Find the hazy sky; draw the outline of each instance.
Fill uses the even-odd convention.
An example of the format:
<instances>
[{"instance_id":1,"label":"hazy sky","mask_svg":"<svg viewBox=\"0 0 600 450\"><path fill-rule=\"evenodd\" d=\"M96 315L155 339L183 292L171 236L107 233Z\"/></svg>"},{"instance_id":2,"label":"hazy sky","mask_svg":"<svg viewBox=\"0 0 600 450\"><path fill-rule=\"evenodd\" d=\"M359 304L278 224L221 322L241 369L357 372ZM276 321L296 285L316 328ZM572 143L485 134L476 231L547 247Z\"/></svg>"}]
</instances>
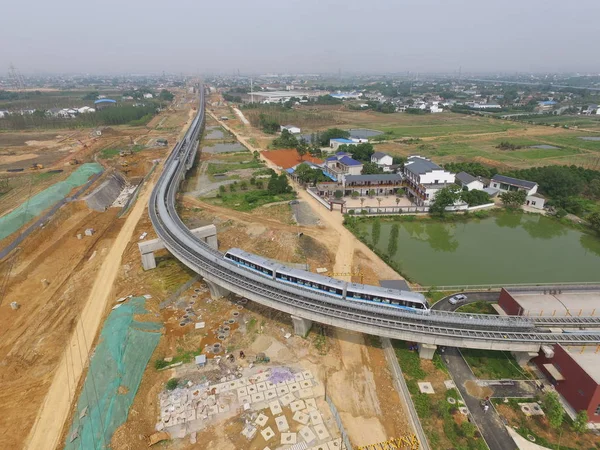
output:
<instances>
[{"instance_id":1,"label":"hazy sky","mask_svg":"<svg viewBox=\"0 0 600 450\"><path fill-rule=\"evenodd\" d=\"M22 72L175 72L198 73L217 72L230 73L238 68L242 73L287 72L401 72L456 71L460 65L464 73L478 71L563 71L600 72L600 0L502 0L182 0L30 0L5 2L1 9L0 73L5 74L11 62Z\"/></svg>"}]
</instances>

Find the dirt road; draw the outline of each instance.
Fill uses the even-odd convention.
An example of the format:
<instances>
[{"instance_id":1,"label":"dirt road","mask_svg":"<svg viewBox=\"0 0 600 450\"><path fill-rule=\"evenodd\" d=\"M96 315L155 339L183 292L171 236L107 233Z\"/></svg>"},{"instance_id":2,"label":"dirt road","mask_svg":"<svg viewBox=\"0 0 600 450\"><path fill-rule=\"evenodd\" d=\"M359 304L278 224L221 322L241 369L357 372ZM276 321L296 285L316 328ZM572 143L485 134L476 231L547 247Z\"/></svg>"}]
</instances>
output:
<instances>
[{"instance_id":1,"label":"dirt road","mask_svg":"<svg viewBox=\"0 0 600 450\"><path fill-rule=\"evenodd\" d=\"M355 252L360 251L365 257L371 261L373 270L380 275L380 279L402 279L402 277L392 269L364 244L356 239L354 235L344 227L342 213L335 211L328 211L315 199L302 188L296 184L293 186L298 193L299 198L307 202L325 225L340 235L340 244L337 251L334 270L336 278L343 279L347 281L351 281L351 275L338 275L341 274L349 274L353 272ZM252 152L257 151L261 154L261 159L265 162L267 166L279 172L279 169L268 159L262 156L262 150L253 146L249 141L217 118L213 113L208 112L219 124L232 134L244 145Z\"/></svg>"},{"instance_id":2,"label":"dirt road","mask_svg":"<svg viewBox=\"0 0 600 450\"><path fill-rule=\"evenodd\" d=\"M28 437L26 448L31 450L54 449L59 446L62 429L69 415L72 402L76 393L79 382L84 370L95 339L106 312L107 306L112 296L112 287L121 266L122 254L132 238L133 232L140 218L145 212L152 188L161 170L157 170L144 189L114 242L96 277L93 287L64 355L59 365L42 407Z\"/></svg>"}]
</instances>

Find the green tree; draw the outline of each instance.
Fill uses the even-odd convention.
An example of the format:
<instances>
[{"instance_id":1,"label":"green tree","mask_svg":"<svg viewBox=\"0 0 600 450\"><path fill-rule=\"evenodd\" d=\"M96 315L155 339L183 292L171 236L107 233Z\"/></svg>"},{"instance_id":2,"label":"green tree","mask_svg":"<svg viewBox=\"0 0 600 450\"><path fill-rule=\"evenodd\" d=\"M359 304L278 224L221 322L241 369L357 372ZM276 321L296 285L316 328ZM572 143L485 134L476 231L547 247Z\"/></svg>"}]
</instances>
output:
<instances>
[{"instance_id":1,"label":"green tree","mask_svg":"<svg viewBox=\"0 0 600 450\"><path fill-rule=\"evenodd\" d=\"M526 192L522 190L517 191L512 191L504 192L500 194L500 198L505 206L510 209L518 208L524 204L527 196Z\"/></svg>"},{"instance_id":2,"label":"green tree","mask_svg":"<svg viewBox=\"0 0 600 450\"><path fill-rule=\"evenodd\" d=\"M329 146L330 139L341 138L346 138L350 137L350 132L337 128L331 128L317 135L317 139L320 146Z\"/></svg>"},{"instance_id":3,"label":"green tree","mask_svg":"<svg viewBox=\"0 0 600 450\"><path fill-rule=\"evenodd\" d=\"M307 154L309 149L309 147L307 143L304 139L301 139L298 143L296 147L297 152L300 157L300 161L304 160L303 159L303 156Z\"/></svg>"},{"instance_id":4,"label":"green tree","mask_svg":"<svg viewBox=\"0 0 600 450\"><path fill-rule=\"evenodd\" d=\"M159 99L163 101L167 101L169 102L173 100L175 96L174 95L173 93L165 89L162 89L159 94Z\"/></svg>"},{"instance_id":5,"label":"green tree","mask_svg":"<svg viewBox=\"0 0 600 450\"><path fill-rule=\"evenodd\" d=\"M373 222L372 227L372 241L375 246L378 242L380 238L381 228L381 223L379 219L377 219Z\"/></svg>"},{"instance_id":6,"label":"green tree","mask_svg":"<svg viewBox=\"0 0 600 450\"><path fill-rule=\"evenodd\" d=\"M477 432L477 427L473 423L467 422L466 421L461 424L461 430L465 437L472 439L475 435L476 430Z\"/></svg>"},{"instance_id":7,"label":"green tree","mask_svg":"<svg viewBox=\"0 0 600 450\"><path fill-rule=\"evenodd\" d=\"M175 378L171 378L173 379L168 380L166 384L166 389L169 390L174 390L178 385L179 379Z\"/></svg>"},{"instance_id":8,"label":"green tree","mask_svg":"<svg viewBox=\"0 0 600 450\"><path fill-rule=\"evenodd\" d=\"M280 128L280 124L275 120L269 117L266 114L262 113L259 116L259 125L265 133L269 134L273 134L277 132ZM286 131L288 130L283 130Z\"/></svg>"},{"instance_id":9,"label":"green tree","mask_svg":"<svg viewBox=\"0 0 600 450\"><path fill-rule=\"evenodd\" d=\"M234 184L230 184L229 187L230 192L235 192L236 190L236 185Z\"/></svg>"},{"instance_id":10,"label":"green tree","mask_svg":"<svg viewBox=\"0 0 600 450\"><path fill-rule=\"evenodd\" d=\"M219 191L221 194L225 193L226 189L224 185L220 185L222 186L219 186Z\"/></svg>"},{"instance_id":11,"label":"green tree","mask_svg":"<svg viewBox=\"0 0 600 450\"><path fill-rule=\"evenodd\" d=\"M359 193L357 191L353 191L351 194L351 196L354 200L355 199L359 197Z\"/></svg>"},{"instance_id":12,"label":"green tree","mask_svg":"<svg viewBox=\"0 0 600 450\"><path fill-rule=\"evenodd\" d=\"M600 234L600 212L594 212L587 217L587 221L591 228L595 231Z\"/></svg>"},{"instance_id":13,"label":"green tree","mask_svg":"<svg viewBox=\"0 0 600 450\"><path fill-rule=\"evenodd\" d=\"M546 416L551 427L555 429L560 428L563 422L565 413L563 407L560 402L558 396L556 392L548 392L545 396L543 400L543 405L546 411Z\"/></svg>"},{"instance_id":14,"label":"green tree","mask_svg":"<svg viewBox=\"0 0 600 450\"><path fill-rule=\"evenodd\" d=\"M334 193L334 197L337 199L341 199L343 196L343 192L340 190L336 190Z\"/></svg>"},{"instance_id":15,"label":"green tree","mask_svg":"<svg viewBox=\"0 0 600 450\"><path fill-rule=\"evenodd\" d=\"M592 180L591 180L587 188L587 191L590 196L595 199L600 199L600 178Z\"/></svg>"},{"instance_id":16,"label":"green tree","mask_svg":"<svg viewBox=\"0 0 600 450\"><path fill-rule=\"evenodd\" d=\"M268 192L272 195L282 194L291 192L292 190L291 186L289 186L287 178L285 174L277 175L278 174L273 174L270 179L267 188Z\"/></svg>"},{"instance_id":17,"label":"green tree","mask_svg":"<svg viewBox=\"0 0 600 450\"><path fill-rule=\"evenodd\" d=\"M281 133L281 135L273 140L272 145L275 148L298 148L299 143L296 137L285 128Z\"/></svg>"},{"instance_id":18,"label":"green tree","mask_svg":"<svg viewBox=\"0 0 600 450\"><path fill-rule=\"evenodd\" d=\"M372 174L378 174L383 173L383 170L378 167L376 163L368 162L363 164L363 168L361 172L363 175Z\"/></svg>"},{"instance_id":19,"label":"green tree","mask_svg":"<svg viewBox=\"0 0 600 450\"><path fill-rule=\"evenodd\" d=\"M587 424L589 421L588 414L586 410L581 410L577 413L572 425L573 430L578 434L585 433L587 430Z\"/></svg>"},{"instance_id":20,"label":"green tree","mask_svg":"<svg viewBox=\"0 0 600 450\"><path fill-rule=\"evenodd\" d=\"M461 191L461 199L465 202L470 206L474 206L486 204L491 202L490 197L486 192L474 189L470 191Z\"/></svg>"},{"instance_id":21,"label":"green tree","mask_svg":"<svg viewBox=\"0 0 600 450\"><path fill-rule=\"evenodd\" d=\"M242 181L241 181L240 185L240 189L243 190L247 190L248 188L248 183L244 180Z\"/></svg>"},{"instance_id":22,"label":"green tree","mask_svg":"<svg viewBox=\"0 0 600 450\"><path fill-rule=\"evenodd\" d=\"M373 198L376 194L375 190L372 189L368 191L367 195L372 198L372 196Z\"/></svg>"},{"instance_id":23,"label":"green tree","mask_svg":"<svg viewBox=\"0 0 600 450\"><path fill-rule=\"evenodd\" d=\"M435 215L440 217L444 216L446 212L446 208L452 205L460 199L460 189L457 185L453 185L441 189L437 193L430 207L429 211L431 215Z\"/></svg>"}]
</instances>

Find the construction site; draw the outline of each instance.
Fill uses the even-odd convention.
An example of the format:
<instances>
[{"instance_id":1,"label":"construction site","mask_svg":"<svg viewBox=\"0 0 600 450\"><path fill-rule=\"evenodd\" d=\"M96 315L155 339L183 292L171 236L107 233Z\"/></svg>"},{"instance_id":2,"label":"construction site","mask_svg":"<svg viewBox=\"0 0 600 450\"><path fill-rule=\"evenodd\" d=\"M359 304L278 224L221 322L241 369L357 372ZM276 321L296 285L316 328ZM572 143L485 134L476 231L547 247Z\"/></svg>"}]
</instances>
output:
<instances>
[{"instance_id":1,"label":"construction site","mask_svg":"<svg viewBox=\"0 0 600 450\"><path fill-rule=\"evenodd\" d=\"M145 127L118 127L87 132L87 140L74 138L44 147L56 153L55 159L44 159L41 167L10 174L11 190L2 205L2 219L16 228L0 242L4 253L0 268L3 282L1 326L4 331L0 352L3 389L0 424L7 432L0 439L2 448L144 448L160 441L162 448L262 449L267 448L344 448L344 441L360 446L414 434L379 341L352 332L315 325L307 336L295 336L289 316L236 297L211 299L206 284L165 250L156 251L156 269L143 271L137 243L156 237L145 209L163 160L194 114L192 101L183 94L174 107L158 115ZM223 153L202 150L179 196L179 213L190 228L215 224L219 249L239 247L276 260L359 281L376 283L379 278L394 273L358 242L340 246L348 231L300 195L298 205L285 202L264 205L245 212L211 200L223 181L206 171L210 164L228 164ZM212 117L206 125L216 144L241 143L247 155L257 150ZM47 205L61 203L50 215ZM49 188L65 193L50 196ZM70 142L71 150L58 150Z\"/></svg>"}]
</instances>

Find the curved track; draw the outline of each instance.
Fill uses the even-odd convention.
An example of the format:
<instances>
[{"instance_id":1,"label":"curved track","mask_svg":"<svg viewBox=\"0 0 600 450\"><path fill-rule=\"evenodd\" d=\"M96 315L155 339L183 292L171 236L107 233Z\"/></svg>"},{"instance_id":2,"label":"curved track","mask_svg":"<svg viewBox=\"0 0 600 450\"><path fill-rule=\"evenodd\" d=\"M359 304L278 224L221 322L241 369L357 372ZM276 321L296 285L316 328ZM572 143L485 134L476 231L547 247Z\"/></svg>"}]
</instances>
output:
<instances>
[{"instance_id":1,"label":"curved track","mask_svg":"<svg viewBox=\"0 0 600 450\"><path fill-rule=\"evenodd\" d=\"M432 344L454 345L465 347L531 351L546 343L561 343L575 345L600 343L600 333L593 331L575 334L565 333L555 333L537 327L564 327L600 326L600 318L590 317L545 318L505 317L433 311L424 313L395 310L384 306L360 304L338 299L293 286L283 285L253 274L230 263L223 258L223 254L195 238L180 218L176 210L176 193L186 173L192 165L197 152L198 138L204 122L204 90L200 89L201 93L198 111L183 140L177 144L165 162L163 171L151 195L149 206L149 214L154 228L168 250L183 263L201 275L207 281L239 295L267 306L310 320L371 334Z\"/></svg>"}]
</instances>

